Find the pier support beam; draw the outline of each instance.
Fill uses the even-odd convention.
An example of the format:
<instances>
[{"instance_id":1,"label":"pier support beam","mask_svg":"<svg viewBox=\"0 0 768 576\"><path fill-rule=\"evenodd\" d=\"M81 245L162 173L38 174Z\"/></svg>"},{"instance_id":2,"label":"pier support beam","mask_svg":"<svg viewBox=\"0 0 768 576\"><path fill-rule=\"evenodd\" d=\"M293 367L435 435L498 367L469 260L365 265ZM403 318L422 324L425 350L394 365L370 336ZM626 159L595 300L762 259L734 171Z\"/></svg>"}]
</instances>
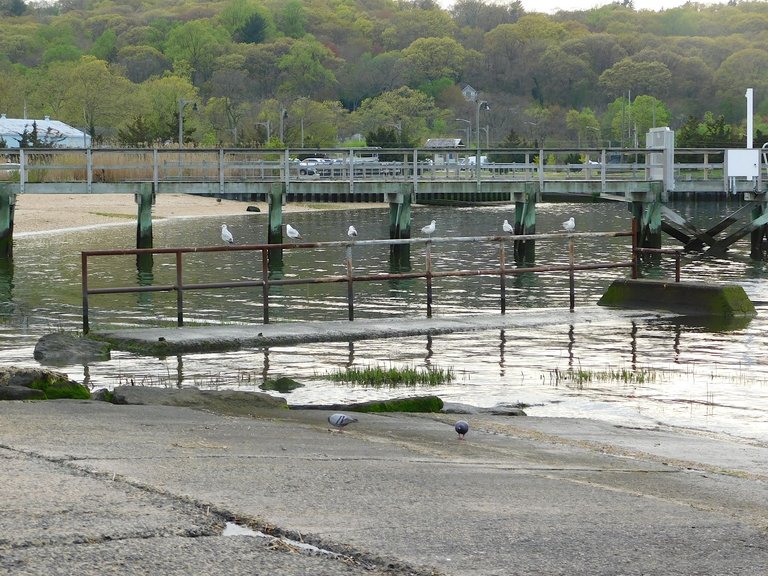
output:
<instances>
[{"instance_id":1,"label":"pier support beam","mask_svg":"<svg viewBox=\"0 0 768 576\"><path fill-rule=\"evenodd\" d=\"M282 213L282 207L285 197L285 184L282 182L276 182L272 184L267 200L269 216L267 244L283 244L283 239L282 228L283 224ZM281 248L269 249L268 257L271 266L281 266L283 261L283 252Z\"/></svg>"},{"instance_id":2,"label":"pier support beam","mask_svg":"<svg viewBox=\"0 0 768 576\"><path fill-rule=\"evenodd\" d=\"M750 234L750 240L751 244L750 253L751 258L757 260L764 260L768 255L768 224L757 224ZM763 202L759 203L755 203L752 209L752 222L761 222L765 220L765 217L768 212L768 204Z\"/></svg>"},{"instance_id":3,"label":"pier support beam","mask_svg":"<svg viewBox=\"0 0 768 576\"><path fill-rule=\"evenodd\" d=\"M13 250L13 230L15 203L16 196L14 188L18 186L11 183L0 183L0 259L8 259L12 258Z\"/></svg>"},{"instance_id":4,"label":"pier support beam","mask_svg":"<svg viewBox=\"0 0 768 576\"><path fill-rule=\"evenodd\" d=\"M155 194L151 183L139 184L139 190L135 195L135 199L138 206L137 221L137 234L136 249L153 248L152 220L152 207L155 202Z\"/></svg>"},{"instance_id":5,"label":"pier support beam","mask_svg":"<svg viewBox=\"0 0 768 576\"><path fill-rule=\"evenodd\" d=\"M412 192L410 186L403 186L399 192L386 193L385 197L389 205L389 233L390 239L409 239L411 235L411 206ZM410 268L410 244L396 244L390 246L390 263L392 268L396 270L405 270Z\"/></svg>"},{"instance_id":6,"label":"pier support beam","mask_svg":"<svg viewBox=\"0 0 768 576\"><path fill-rule=\"evenodd\" d=\"M633 201L630 205L630 210L634 219L638 222L636 233L635 244L638 248L652 248L657 249L662 247L662 220L663 204L661 190L653 190L661 186L657 183L653 183L651 192L648 194L648 198L641 201ZM651 254L649 255L644 255L644 259L652 259L656 260L660 259L660 254Z\"/></svg>"},{"instance_id":7,"label":"pier support beam","mask_svg":"<svg viewBox=\"0 0 768 576\"><path fill-rule=\"evenodd\" d=\"M516 235L523 234L535 234L536 222L536 201L538 193L538 189L534 182L530 182L525 184L525 190L521 195L515 194L514 232ZM515 263L533 262L535 259L535 241L531 240L514 240L513 246Z\"/></svg>"}]
</instances>

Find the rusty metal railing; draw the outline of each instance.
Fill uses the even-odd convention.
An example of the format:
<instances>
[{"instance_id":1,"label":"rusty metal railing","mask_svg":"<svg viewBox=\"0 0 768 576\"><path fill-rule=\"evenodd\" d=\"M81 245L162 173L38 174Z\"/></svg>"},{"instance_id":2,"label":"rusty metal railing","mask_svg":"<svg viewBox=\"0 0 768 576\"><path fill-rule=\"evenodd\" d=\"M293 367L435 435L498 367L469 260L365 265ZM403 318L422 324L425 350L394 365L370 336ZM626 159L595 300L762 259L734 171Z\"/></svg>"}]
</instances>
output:
<instances>
[{"instance_id":1,"label":"rusty metal railing","mask_svg":"<svg viewBox=\"0 0 768 576\"><path fill-rule=\"evenodd\" d=\"M364 282L424 278L426 283L427 317L432 317L433 293L432 288L435 279L447 277L498 276L500 284L500 310L503 315L506 310L506 277L510 275L543 272L569 272L570 310L575 308L575 271L619 268L632 268L635 276L637 248L632 244L632 260L609 263L575 263L575 240L582 238L609 238L633 236L631 232L561 233L506 236L448 237L283 244L258 244L212 247L192 247L82 251L81 256L82 301L83 311L82 324L84 333L90 332L90 297L94 295L151 292L176 292L177 326L184 326L184 295L186 291L251 287L260 287L262 294L263 324L269 324L270 286L333 283L347 282L348 320L354 320L354 286L356 282ZM168 284L104 287L93 288L89 287L89 260L94 258L133 255L141 255L175 254L175 283ZM234 251L261 252L261 279L198 283L185 283L183 255L213 252L229 252ZM331 247L344 247L346 274L307 278L269 279L269 252L278 249L288 250L325 249ZM355 274L352 253L355 246L390 245L414 245L425 244L425 270L399 273ZM434 270L432 264L432 248L440 244L468 242L498 246L498 267L467 270ZM517 241L563 240L568 240L568 265L508 267L506 263L506 246Z\"/></svg>"}]
</instances>

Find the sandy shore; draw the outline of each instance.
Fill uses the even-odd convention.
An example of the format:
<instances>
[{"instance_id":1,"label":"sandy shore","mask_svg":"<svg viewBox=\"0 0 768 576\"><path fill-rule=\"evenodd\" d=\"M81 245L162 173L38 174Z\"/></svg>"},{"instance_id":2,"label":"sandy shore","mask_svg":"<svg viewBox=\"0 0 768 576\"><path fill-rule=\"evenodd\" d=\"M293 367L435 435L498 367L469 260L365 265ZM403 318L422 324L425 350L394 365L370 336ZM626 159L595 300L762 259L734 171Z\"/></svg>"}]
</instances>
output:
<instances>
[{"instance_id":1,"label":"sandy shore","mask_svg":"<svg viewBox=\"0 0 768 576\"><path fill-rule=\"evenodd\" d=\"M137 206L132 195L124 194L24 194L17 197L14 220L14 233L20 234L61 230L90 226L120 223L135 224L137 215ZM248 206L257 206L263 213L268 210L266 202L245 202L212 198L186 194L159 194L153 209L153 219L157 220L173 218L205 216L220 217L243 214ZM349 208L349 204L328 204L319 209L316 205L298 204L284 205L284 212ZM356 204L356 208L381 206L377 204Z\"/></svg>"}]
</instances>

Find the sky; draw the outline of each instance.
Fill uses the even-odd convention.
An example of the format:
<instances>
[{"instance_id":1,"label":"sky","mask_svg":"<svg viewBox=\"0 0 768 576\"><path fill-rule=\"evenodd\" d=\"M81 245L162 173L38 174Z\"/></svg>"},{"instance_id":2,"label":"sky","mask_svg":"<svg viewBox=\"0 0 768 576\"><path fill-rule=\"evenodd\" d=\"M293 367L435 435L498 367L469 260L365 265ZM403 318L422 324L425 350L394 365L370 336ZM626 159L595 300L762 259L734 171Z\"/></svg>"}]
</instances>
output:
<instances>
[{"instance_id":1,"label":"sky","mask_svg":"<svg viewBox=\"0 0 768 576\"><path fill-rule=\"evenodd\" d=\"M553 13L560 9L563 10L584 10L612 3L613 0L522 0L523 6L526 12L540 12ZM678 7L686 3L687 0L634 0L634 8L637 10L658 10ZM702 4L724 4L728 0L697 0ZM453 0L439 0L439 4L447 8L453 5Z\"/></svg>"}]
</instances>

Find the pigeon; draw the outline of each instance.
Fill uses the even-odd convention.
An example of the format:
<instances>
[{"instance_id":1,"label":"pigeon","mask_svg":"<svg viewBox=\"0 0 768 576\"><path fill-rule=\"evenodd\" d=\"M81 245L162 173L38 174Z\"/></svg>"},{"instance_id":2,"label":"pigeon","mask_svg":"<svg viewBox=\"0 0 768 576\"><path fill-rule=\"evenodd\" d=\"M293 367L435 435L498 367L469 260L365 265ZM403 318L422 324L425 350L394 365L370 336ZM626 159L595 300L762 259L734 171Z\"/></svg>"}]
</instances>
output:
<instances>
[{"instance_id":1,"label":"pigeon","mask_svg":"<svg viewBox=\"0 0 768 576\"><path fill-rule=\"evenodd\" d=\"M469 426L467 422L462 420L456 421L455 427L454 427L459 436L459 439L464 439L464 436L469 432Z\"/></svg>"},{"instance_id":2,"label":"pigeon","mask_svg":"<svg viewBox=\"0 0 768 576\"><path fill-rule=\"evenodd\" d=\"M562 223L562 226L565 231L570 232L574 230L575 228L575 221L573 217L571 217L566 221Z\"/></svg>"},{"instance_id":3,"label":"pigeon","mask_svg":"<svg viewBox=\"0 0 768 576\"><path fill-rule=\"evenodd\" d=\"M226 224L222 224L221 229L221 237L224 242L230 244L234 244L234 239L232 233L228 229Z\"/></svg>"},{"instance_id":4,"label":"pigeon","mask_svg":"<svg viewBox=\"0 0 768 576\"><path fill-rule=\"evenodd\" d=\"M505 219L502 226L504 232L511 234L515 233L514 232L514 227Z\"/></svg>"},{"instance_id":5,"label":"pigeon","mask_svg":"<svg viewBox=\"0 0 768 576\"><path fill-rule=\"evenodd\" d=\"M348 237L353 238L358 236L358 235L357 231L353 225L350 225L347 232Z\"/></svg>"},{"instance_id":6,"label":"pigeon","mask_svg":"<svg viewBox=\"0 0 768 576\"><path fill-rule=\"evenodd\" d=\"M328 421L333 427L337 429L341 432L344 427L351 423L358 422L356 418L351 417L341 413L337 413L328 417Z\"/></svg>"},{"instance_id":7,"label":"pigeon","mask_svg":"<svg viewBox=\"0 0 768 576\"><path fill-rule=\"evenodd\" d=\"M290 224L286 224L286 232L289 238L294 239L292 240L299 239L303 239L301 235L297 229L293 228Z\"/></svg>"},{"instance_id":8,"label":"pigeon","mask_svg":"<svg viewBox=\"0 0 768 576\"><path fill-rule=\"evenodd\" d=\"M421 231L423 234L430 235L435 232L436 226L436 221L432 220L430 224L426 226L422 227Z\"/></svg>"}]
</instances>

